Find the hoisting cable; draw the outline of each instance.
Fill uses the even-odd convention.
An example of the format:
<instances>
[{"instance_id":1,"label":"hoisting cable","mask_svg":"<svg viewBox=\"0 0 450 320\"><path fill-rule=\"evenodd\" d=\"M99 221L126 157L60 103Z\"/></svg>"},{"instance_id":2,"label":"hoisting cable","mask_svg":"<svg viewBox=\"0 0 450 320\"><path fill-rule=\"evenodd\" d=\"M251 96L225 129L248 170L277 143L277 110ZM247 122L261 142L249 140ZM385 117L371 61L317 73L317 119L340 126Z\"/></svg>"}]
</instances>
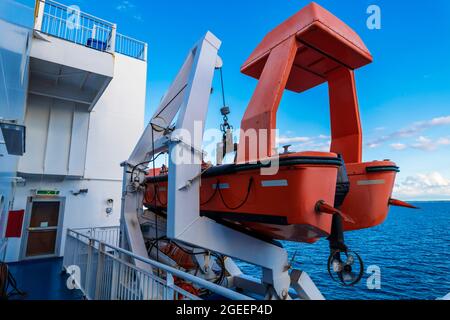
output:
<instances>
[{"instance_id":1,"label":"hoisting cable","mask_svg":"<svg viewBox=\"0 0 450 320\"><path fill-rule=\"evenodd\" d=\"M228 132L233 130L233 128L229 123L228 115L231 113L230 108L227 106L226 101L225 88L223 74L223 68L222 66L219 70L220 74L220 78L222 93L222 102L223 106L220 111L221 111L221 116L222 114L224 123L220 125L220 128L223 134L224 150L225 152L226 150L226 144L227 136Z\"/></svg>"},{"instance_id":2,"label":"hoisting cable","mask_svg":"<svg viewBox=\"0 0 450 320\"><path fill-rule=\"evenodd\" d=\"M223 71L223 67L222 67L219 69L220 73L221 86L222 92L222 96L223 106L226 106L225 91L224 86Z\"/></svg>"},{"instance_id":3,"label":"hoisting cable","mask_svg":"<svg viewBox=\"0 0 450 320\"><path fill-rule=\"evenodd\" d=\"M151 125L151 129L152 149L152 154L154 158L155 145L154 147L154 130L155 132L153 125ZM158 227L158 215L156 214L154 214L155 218L155 235L157 239L159 238ZM156 166L155 161L152 161L153 177L154 179L156 176ZM157 203L156 188L155 189L155 196L153 200L155 209L157 207ZM156 261L159 262L159 248L157 248L156 257ZM160 270L158 267L158 277L160 274Z\"/></svg>"}]
</instances>

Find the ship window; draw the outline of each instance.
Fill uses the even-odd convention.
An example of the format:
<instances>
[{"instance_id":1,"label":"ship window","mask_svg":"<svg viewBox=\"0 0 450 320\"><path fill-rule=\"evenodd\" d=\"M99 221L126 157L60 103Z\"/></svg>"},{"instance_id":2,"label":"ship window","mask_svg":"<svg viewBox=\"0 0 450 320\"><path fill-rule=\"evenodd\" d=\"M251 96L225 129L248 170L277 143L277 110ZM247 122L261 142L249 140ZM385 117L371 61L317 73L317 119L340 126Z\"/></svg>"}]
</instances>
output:
<instances>
[{"instance_id":1,"label":"ship window","mask_svg":"<svg viewBox=\"0 0 450 320\"><path fill-rule=\"evenodd\" d=\"M1 142L6 145L6 148L9 155L20 156L24 155L25 151L25 134L26 130L25 126L12 123L4 122L0 122L0 126L4 141Z\"/></svg>"}]
</instances>

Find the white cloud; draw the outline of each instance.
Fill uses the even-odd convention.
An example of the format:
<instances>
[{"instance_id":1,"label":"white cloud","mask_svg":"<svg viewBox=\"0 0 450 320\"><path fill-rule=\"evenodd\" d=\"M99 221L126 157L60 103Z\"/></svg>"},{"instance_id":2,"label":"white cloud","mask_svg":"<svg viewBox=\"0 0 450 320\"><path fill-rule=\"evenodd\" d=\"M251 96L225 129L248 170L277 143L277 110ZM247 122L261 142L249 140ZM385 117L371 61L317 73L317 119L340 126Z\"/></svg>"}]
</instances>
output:
<instances>
[{"instance_id":1,"label":"white cloud","mask_svg":"<svg viewBox=\"0 0 450 320\"><path fill-rule=\"evenodd\" d=\"M407 147L407 145L400 143L393 143L395 144L391 144L391 148L398 151L405 150Z\"/></svg>"},{"instance_id":2,"label":"white cloud","mask_svg":"<svg viewBox=\"0 0 450 320\"><path fill-rule=\"evenodd\" d=\"M282 136L277 139L277 142L280 147L282 146L292 144L291 151L314 151L329 152L331 144L331 136L322 135L311 137L294 137Z\"/></svg>"},{"instance_id":3,"label":"white cloud","mask_svg":"<svg viewBox=\"0 0 450 320\"><path fill-rule=\"evenodd\" d=\"M132 17L135 20L139 22L143 22L144 20L136 5L132 2L128 0L123 0L119 2L115 9L121 12L126 13Z\"/></svg>"},{"instance_id":4,"label":"white cloud","mask_svg":"<svg viewBox=\"0 0 450 320\"><path fill-rule=\"evenodd\" d=\"M437 142L438 146L439 145L445 146L450 145L450 139L448 138L440 138Z\"/></svg>"},{"instance_id":5,"label":"white cloud","mask_svg":"<svg viewBox=\"0 0 450 320\"><path fill-rule=\"evenodd\" d=\"M406 128L399 130L387 135L379 137L368 143L368 147L377 147L381 145L386 142L399 139L400 138L409 138L414 136L419 133L431 128L441 126L445 126L450 125L450 116L446 116L444 117L439 117L426 121L417 122Z\"/></svg>"},{"instance_id":6,"label":"white cloud","mask_svg":"<svg viewBox=\"0 0 450 320\"><path fill-rule=\"evenodd\" d=\"M450 139L446 138L441 138L434 141L426 137L422 136L416 140L416 143L412 144L411 147L425 151L434 151L438 149L438 148L442 146L446 146L450 145Z\"/></svg>"},{"instance_id":7,"label":"white cloud","mask_svg":"<svg viewBox=\"0 0 450 320\"><path fill-rule=\"evenodd\" d=\"M446 116L448 117L444 117L436 118L425 124L429 126L446 125L450 125L450 116Z\"/></svg>"},{"instance_id":8,"label":"white cloud","mask_svg":"<svg viewBox=\"0 0 450 320\"><path fill-rule=\"evenodd\" d=\"M123 11L124 11L135 8L135 5L129 1L125 0L123 0L116 6L116 10Z\"/></svg>"},{"instance_id":9,"label":"white cloud","mask_svg":"<svg viewBox=\"0 0 450 320\"><path fill-rule=\"evenodd\" d=\"M279 137L277 141L280 144L284 144L301 143L305 143L311 141L311 138L307 137L289 137L281 136L283 137Z\"/></svg>"},{"instance_id":10,"label":"white cloud","mask_svg":"<svg viewBox=\"0 0 450 320\"><path fill-rule=\"evenodd\" d=\"M436 149L436 145L433 142L433 141L425 137L421 136L416 141L412 146L414 148L426 151L432 151Z\"/></svg>"},{"instance_id":11,"label":"white cloud","mask_svg":"<svg viewBox=\"0 0 450 320\"><path fill-rule=\"evenodd\" d=\"M419 200L424 199L433 199L437 200L450 199L450 179L448 179L438 172L434 172L429 174L418 174L414 176L410 176L405 179L396 185L394 192L396 197L403 199L415 199Z\"/></svg>"},{"instance_id":12,"label":"white cloud","mask_svg":"<svg viewBox=\"0 0 450 320\"><path fill-rule=\"evenodd\" d=\"M420 136L412 143L394 143L389 145L393 150L400 151L410 148L418 149L424 151L429 151L427 152L435 151L444 146L450 146L450 138L444 137L434 139L434 140L424 136ZM372 148L380 146L381 145L368 145Z\"/></svg>"}]
</instances>

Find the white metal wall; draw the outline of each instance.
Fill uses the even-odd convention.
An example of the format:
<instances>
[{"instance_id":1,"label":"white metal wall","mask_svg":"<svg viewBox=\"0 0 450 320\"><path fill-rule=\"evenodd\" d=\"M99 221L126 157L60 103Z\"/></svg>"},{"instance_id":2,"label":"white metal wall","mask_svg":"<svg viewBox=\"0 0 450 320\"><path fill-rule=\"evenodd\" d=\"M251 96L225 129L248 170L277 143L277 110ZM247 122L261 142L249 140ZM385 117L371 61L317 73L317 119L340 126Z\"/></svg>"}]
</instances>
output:
<instances>
[{"instance_id":1,"label":"white metal wall","mask_svg":"<svg viewBox=\"0 0 450 320\"><path fill-rule=\"evenodd\" d=\"M30 43L31 35L31 28L33 20L33 9L13 0L0 1L0 117L9 120L17 120L22 123L24 116L28 75L29 47L26 45ZM12 188L18 161L18 157L14 156L9 156L4 145L0 143L0 239L4 236L6 220L6 215L12 196ZM0 141L3 141L3 137L0 131ZM3 196L3 206L1 202Z\"/></svg>"},{"instance_id":2,"label":"white metal wall","mask_svg":"<svg viewBox=\"0 0 450 320\"><path fill-rule=\"evenodd\" d=\"M25 156L21 158L19 165L18 171L22 173L34 174L43 175L41 174L64 176L80 177L84 176L85 155L87 144L87 138L89 126L89 115L86 106L79 105L73 102L58 100L41 96L37 96L30 94L28 100L25 121L28 130L27 139L28 150Z\"/></svg>"},{"instance_id":3,"label":"white metal wall","mask_svg":"<svg viewBox=\"0 0 450 320\"><path fill-rule=\"evenodd\" d=\"M122 180L122 171L119 165L128 158L141 135L144 127L147 63L143 61L116 54L114 77L107 89L98 102L91 114L86 163L85 179L105 179Z\"/></svg>"},{"instance_id":4,"label":"white metal wall","mask_svg":"<svg viewBox=\"0 0 450 320\"><path fill-rule=\"evenodd\" d=\"M25 209L27 199L35 189L56 189L61 192L60 196L65 198L64 231L68 228L77 228L119 225L122 181L122 169L119 164L127 159L143 131L144 122L147 62L116 54L113 79L93 110L89 115L89 128L87 134L87 141L84 179L61 178L57 179L44 175L33 177L27 177L27 183L23 186L19 186L16 193L15 209ZM26 166L38 168L44 163L46 172L62 172L71 158L79 164L84 155L80 135L72 135L78 142L72 140L71 154L67 154L70 131L68 128L71 108L67 105L60 105L56 111L54 127L55 134L51 134L55 146L46 145L52 149L51 156L46 158L42 152L38 159L30 159L41 163L35 164L27 162L21 163L22 170ZM42 148L42 142L45 136L45 123L49 123L52 128L53 108L49 115L49 105L52 99L33 97L28 110L37 109L26 115L30 121L38 121L43 124L30 129L29 136L34 141L29 143L31 148ZM17 261L20 256L21 239L11 239L8 244L7 261ZM114 200L114 211L109 217L106 212L108 198ZM75 196L71 193L82 189L89 189L88 194ZM60 247L64 249L64 236ZM44 122L46 114L50 122ZM84 128L82 120L80 126Z\"/></svg>"}]
</instances>

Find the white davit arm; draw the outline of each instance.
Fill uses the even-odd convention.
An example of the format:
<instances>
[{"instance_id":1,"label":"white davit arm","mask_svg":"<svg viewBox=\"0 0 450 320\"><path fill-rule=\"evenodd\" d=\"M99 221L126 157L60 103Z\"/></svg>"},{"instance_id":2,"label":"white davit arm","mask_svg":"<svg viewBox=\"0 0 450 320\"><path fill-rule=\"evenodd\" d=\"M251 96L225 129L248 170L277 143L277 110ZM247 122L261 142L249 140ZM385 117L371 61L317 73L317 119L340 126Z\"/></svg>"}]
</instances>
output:
<instances>
[{"instance_id":1,"label":"white davit arm","mask_svg":"<svg viewBox=\"0 0 450 320\"><path fill-rule=\"evenodd\" d=\"M142 213L143 195L145 191L141 184L145 179L144 170L152 159L160 152L169 152L168 183L167 234L170 239L195 247L203 248L229 257L238 259L261 267L263 271L262 281L258 283L240 274L238 269L229 267L234 276L235 284L244 290L259 291L268 299L291 299L290 288L294 288L300 298L319 300L324 298L307 274L300 271L289 273L290 267L286 250L280 246L264 241L217 223L209 218L200 216L200 179L194 179L201 174L203 135L215 69L223 63L217 54L222 42L209 31L190 52L181 69L161 103L128 161L124 165L124 175L122 219L123 242L131 252L148 258L147 251L137 216ZM177 156L187 154L197 161L190 163L178 161ZM147 267L139 265L139 261L134 261L138 267Z\"/></svg>"}]
</instances>

